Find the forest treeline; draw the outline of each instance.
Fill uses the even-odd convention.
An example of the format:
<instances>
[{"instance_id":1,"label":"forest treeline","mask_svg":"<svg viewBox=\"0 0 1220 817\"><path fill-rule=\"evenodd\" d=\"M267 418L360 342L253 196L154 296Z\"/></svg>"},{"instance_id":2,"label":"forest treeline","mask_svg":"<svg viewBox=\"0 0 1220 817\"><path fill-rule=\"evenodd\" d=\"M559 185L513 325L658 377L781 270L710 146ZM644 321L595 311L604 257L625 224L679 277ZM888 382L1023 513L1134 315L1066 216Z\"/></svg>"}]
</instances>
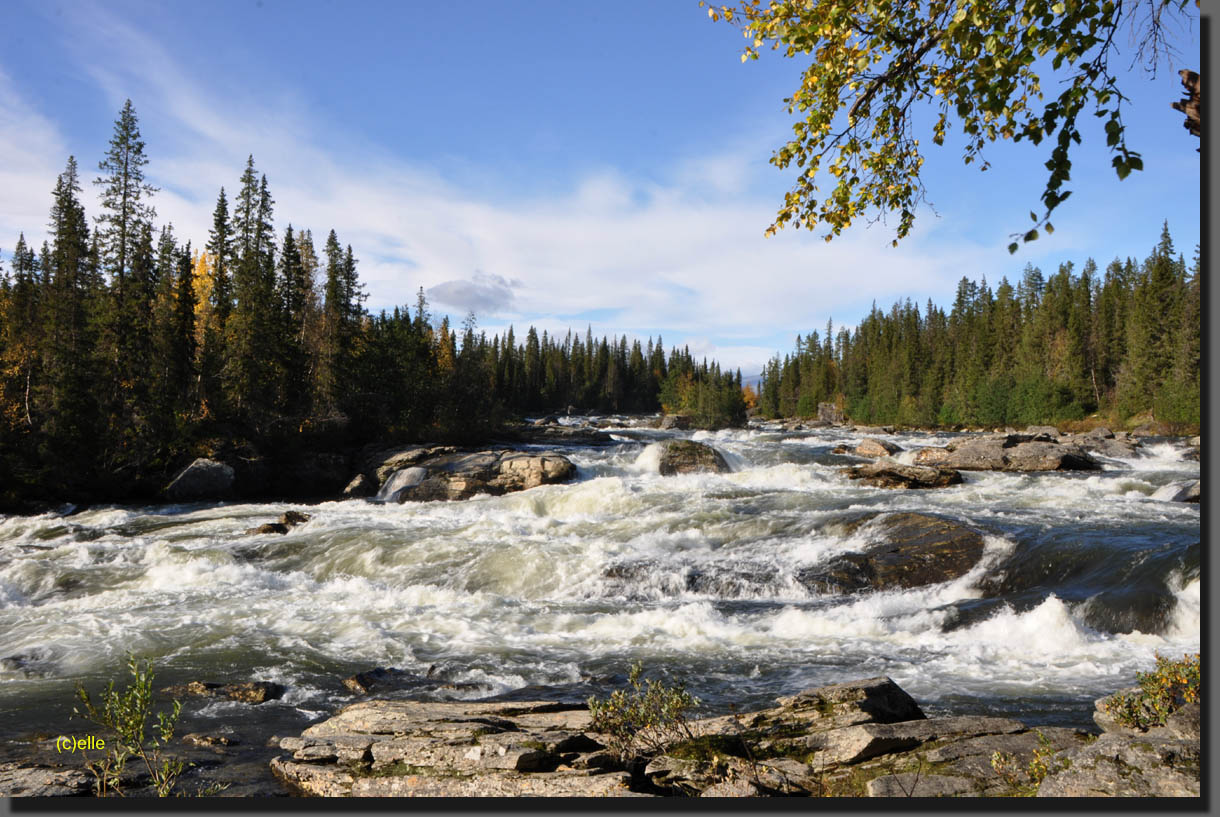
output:
<instances>
[{"instance_id":1,"label":"forest treeline","mask_svg":"<svg viewBox=\"0 0 1220 817\"><path fill-rule=\"evenodd\" d=\"M1174 246L1167 224L1146 260L1113 260L1101 274L1092 258L1077 272L1069 262L1048 277L1029 264L1015 286L1003 277L993 291L984 278L977 282L962 277L949 312L929 301L923 310L908 300L881 312L875 305L854 330L828 328L797 339L793 353L769 361L758 390L759 413L767 417L813 416L820 401L837 402L854 421L929 427L1025 425L1079 420L1097 412L1115 425L1150 412L1156 420L1178 428L1196 428L1200 421L1200 264L1197 252L1190 268Z\"/></svg>"},{"instance_id":2,"label":"forest treeline","mask_svg":"<svg viewBox=\"0 0 1220 817\"><path fill-rule=\"evenodd\" d=\"M566 333L562 338L529 328L523 340L512 331L488 338L470 314L459 328L431 315L421 287L415 305L369 315L353 249L331 230L319 248L311 231L274 227L274 199L250 157L231 200L221 188L206 243L194 247L167 224L158 228L137 116L129 100L121 112L94 184L101 190L101 212L91 220L84 210L79 168L71 156L54 186L46 241L37 249L18 237L8 270L0 267L0 506L22 499L117 498L155 495L172 473L195 457L223 451L268 458L305 448L338 450L366 444L422 440L481 441L507 418L567 409L627 412L671 411L692 414L700 425L740 424L745 418L740 372L731 374L664 343Z\"/></svg>"}]
</instances>

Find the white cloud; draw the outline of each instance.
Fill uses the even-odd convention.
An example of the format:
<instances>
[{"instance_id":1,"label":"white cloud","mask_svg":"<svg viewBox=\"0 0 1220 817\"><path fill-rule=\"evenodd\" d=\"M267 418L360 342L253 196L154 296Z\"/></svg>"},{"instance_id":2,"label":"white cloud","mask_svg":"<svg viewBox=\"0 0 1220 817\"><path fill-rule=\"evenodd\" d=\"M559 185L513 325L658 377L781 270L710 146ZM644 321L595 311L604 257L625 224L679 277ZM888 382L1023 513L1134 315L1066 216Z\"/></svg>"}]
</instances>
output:
<instances>
[{"instance_id":1,"label":"white cloud","mask_svg":"<svg viewBox=\"0 0 1220 817\"><path fill-rule=\"evenodd\" d=\"M340 142L298 111L229 95L223 99L181 70L160 44L110 17L88 22L95 31L104 31L110 48L80 48L81 60L96 60L88 71L118 104L129 95L136 104L147 139L153 130L171 143L149 141L149 178L163 188L154 200L161 221L173 221L179 237L205 243L218 188L223 184L232 199L247 155L252 152L274 195L278 228L312 229L319 250L332 226L355 251L372 309L413 303L419 286L429 292L436 312L449 311L456 321L472 307L487 330L513 323L521 336L529 323L554 331L583 330L586 322L563 317L614 309L611 324L594 326L596 334L664 335L666 346L691 344L692 353L755 373L777 348L766 345L781 337L781 353L794 335L825 326L827 318L854 323L862 299L883 292L881 306L907 294L919 301L947 290L963 273L973 277L995 260L996 248L974 246L954 236L938 241L936 220L928 215L899 250L890 249L885 229L851 231L829 244L812 234L788 230L769 240L762 236L774 213L773 195L750 195L752 173L770 172L757 145L718 144L680 164L668 179L636 179L611 167L574 179L559 193L524 190L510 201L455 182L377 146ZM17 99L0 74L0 139L29 156L20 184L50 190L56 172L47 157L62 153L52 125ZM45 205L37 213L4 211L0 218L42 224ZM11 134L29 131L25 142Z\"/></svg>"},{"instance_id":2,"label":"white cloud","mask_svg":"<svg viewBox=\"0 0 1220 817\"><path fill-rule=\"evenodd\" d=\"M19 234L24 231L28 242L36 246L41 243L51 203L51 195L57 176L65 167L68 155L63 139L55 125L22 98L6 73L0 68L0 156L4 157L0 164L0 244L8 257Z\"/></svg>"}]
</instances>

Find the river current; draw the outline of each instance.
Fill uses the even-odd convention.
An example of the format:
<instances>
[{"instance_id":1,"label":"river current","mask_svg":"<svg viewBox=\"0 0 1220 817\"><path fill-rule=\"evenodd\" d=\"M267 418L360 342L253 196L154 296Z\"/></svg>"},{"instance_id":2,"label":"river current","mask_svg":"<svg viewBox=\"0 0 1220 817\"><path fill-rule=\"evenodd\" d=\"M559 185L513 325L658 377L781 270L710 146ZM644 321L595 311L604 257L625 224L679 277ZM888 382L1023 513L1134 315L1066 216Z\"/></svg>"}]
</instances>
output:
<instances>
[{"instance_id":1,"label":"river current","mask_svg":"<svg viewBox=\"0 0 1220 817\"><path fill-rule=\"evenodd\" d=\"M1003 713L1031 723L1091 727L1092 699L1129 684L1160 655L1200 649L1199 505L1164 500L1170 485L1200 478L1184 440L1151 440L1131 459L1105 459L1103 471L1039 474L964 472L964 485L925 491L886 491L846 480L840 469L856 459L829 453L836 444L859 442L861 434L836 429L790 432L766 425L713 433L614 428L615 445L564 450L579 468L574 482L454 503L197 504L94 508L72 513L0 518L0 739L68 730L74 684L120 679L127 651L155 659L159 682L272 680L286 685L285 697L258 706L194 698L185 709L193 723L236 723L260 718L294 732L356 698L340 681L355 672L387 665L446 681L413 693L434 698L509 696L578 699L620 687L632 662L685 683L711 713L760 707L805 687L888 674L931 714ZM962 578L918 589L819 596L799 581L802 570L871 543L869 525L846 532L841 520L861 511L919 511L960 521L984 533L983 560ZM725 454L733 473L661 477L655 441L674 436L708 442ZM312 517L283 536L243 533L293 507ZM887 437L906 449L944 444L953 434L909 433Z\"/></svg>"}]
</instances>

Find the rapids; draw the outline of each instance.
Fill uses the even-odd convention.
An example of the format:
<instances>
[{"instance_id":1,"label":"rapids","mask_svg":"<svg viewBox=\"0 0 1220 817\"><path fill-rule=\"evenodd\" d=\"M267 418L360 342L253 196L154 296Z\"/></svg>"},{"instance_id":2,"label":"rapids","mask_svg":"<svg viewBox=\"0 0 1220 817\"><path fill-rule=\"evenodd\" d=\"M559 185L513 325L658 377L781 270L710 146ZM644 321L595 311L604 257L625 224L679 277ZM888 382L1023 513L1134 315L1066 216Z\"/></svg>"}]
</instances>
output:
<instances>
[{"instance_id":1,"label":"rapids","mask_svg":"<svg viewBox=\"0 0 1220 817\"><path fill-rule=\"evenodd\" d=\"M858 459L830 454L830 448L861 436L835 429L793 433L768 425L713 433L647 430L615 428L615 446L565 450L580 471L572 483L453 503L404 503L350 500L300 507L313 517L284 536L243 534L293 505L204 504L90 508L79 512L0 518L0 740L69 729L73 685L119 678L127 650L155 659L159 682L272 680L287 685L285 698L256 707L226 702L190 700L185 710L194 723L255 721L295 730L355 698L340 683L344 676L380 665L436 673L456 686L425 693L441 697L512 696L582 698L618 687L634 660L686 682L708 710L749 709L805 687L888 674L930 712L1009 714L1027 722L1089 727L1092 699L1129 683L1161 655L1200 649L1199 505L1164 501L1165 487L1200 477L1181 440L1147 441L1137 458L1104 461L1101 472L1034 474L966 472L961 486L932 491L888 491L847 481L838 469ZM836 519L856 510L933 512L974 526L986 536L982 561L956 581L917 589L843 596L818 596L799 582L800 570L867 543L868 526L847 535ZM732 474L658 476L656 441L675 435L707 442L725 454ZM952 434L910 433L890 438L906 449L944 443ZM402 473L386 496L416 476Z\"/></svg>"}]
</instances>

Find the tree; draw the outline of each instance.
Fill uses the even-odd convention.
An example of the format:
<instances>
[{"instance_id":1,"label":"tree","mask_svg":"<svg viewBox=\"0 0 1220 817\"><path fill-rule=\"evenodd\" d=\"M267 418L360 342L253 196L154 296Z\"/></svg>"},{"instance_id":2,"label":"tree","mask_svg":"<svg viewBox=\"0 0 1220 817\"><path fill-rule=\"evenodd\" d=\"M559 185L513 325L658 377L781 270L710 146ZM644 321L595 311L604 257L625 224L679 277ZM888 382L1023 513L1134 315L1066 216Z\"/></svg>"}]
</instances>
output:
<instances>
[{"instance_id":1,"label":"tree","mask_svg":"<svg viewBox=\"0 0 1220 817\"><path fill-rule=\"evenodd\" d=\"M1053 232L1048 216L1070 195L1071 147L1082 140L1077 120L1088 111L1102 119L1118 178L1143 168L1141 156L1127 146L1123 107L1126 101L1110 63L1118 33L1130 23L1142 30L1137 57L1153 72L1162 56L1172 52L1165 38L1165 14L1183 14L1188 0L1025 0L1021 3L980 0L930 0L926 2L835 0L742 0L738 7L710 6L709 16L738 23L749 41L741 60L756 59L765 43L789 57L812 57L787 105L789 113L800 113L793 127L794 138L776 151L770 162L782 170L794 165L801 170L768 232L769 236L789 222L811 229L824 224L829 241L858 217L871 211L899 216L894 245L910 233L918 204L927 200L920 172L924 160L915 130L918 107L930 104L939 114L928 135L933 144L942 145L954 121L965 135L964 163L982 162L983 146L998 139L1040 141L1054 137L1040 215L1031 211L1032 228L1013 234L1025 241L1037 239L1039 229ZM818 175L824 168L833 178L833 189L819 198Z\"/></svg>"},{"instance_id":2,"label":"tree","mask_svg":"<svg viewBox=\"0 0 1220 817\"><path fill-rule=\"evenodd\" d=\"M157 189L144 182L144 166L148 163L135 112L129 98L118 115L109 148L98 169L104 173L93 182L102 188L101 201L103 212L98 218L98 233L102 247L103 261L113 277L120 294L132 262L132 248L139 239L139 224L152 222L156 211L146 201Z\"/></svg>"}]
</instances>

